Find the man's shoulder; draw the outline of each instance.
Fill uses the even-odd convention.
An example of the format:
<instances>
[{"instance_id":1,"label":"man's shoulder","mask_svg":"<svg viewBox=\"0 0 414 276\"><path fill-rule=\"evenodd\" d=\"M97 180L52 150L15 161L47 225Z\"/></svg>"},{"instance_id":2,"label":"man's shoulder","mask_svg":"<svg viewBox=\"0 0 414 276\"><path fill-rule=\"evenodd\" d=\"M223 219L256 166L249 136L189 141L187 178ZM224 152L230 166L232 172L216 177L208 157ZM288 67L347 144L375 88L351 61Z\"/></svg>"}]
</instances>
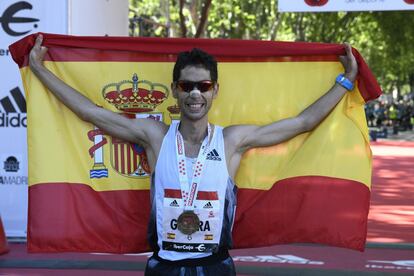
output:
<instances>
[{"instance_id":1,"label":"man's shoulder","mask_svg":"<svg viewBox=\"0 0 414 276\"><path fill-rule=\"evenodd\" d=\"M151 138L152 139L163 139L167 133L170 126L166 124L162 121L160 121L148 118L144 118L146 119L137 119L137 126L143 126L149 138L150 136Z\"/></svg>"},{"instance_id":2,"label":"man's shoulder","mask_svg":"<svg viewBox=\"0 0 414 276\"><path fill-rule=\"evenodd\" d=\"M224 141L228 143L232 143L232 141L236 141L239 136L240 131L242 130L245 125L230 125L222 128Z\"/></svg>"},{"instance_id":3,"label":"man's shoulder","mask_svg":"<svg viewBox=\"0 0 414 276\"><path fill-rule=\"evenodd\" d=\"M236 125L231 125L224 127L223 128L223 134L226 135L234 135L236 134L244 128L248 126L249 125L239 124L234 124Z\"/></svg>"}]
</instances>

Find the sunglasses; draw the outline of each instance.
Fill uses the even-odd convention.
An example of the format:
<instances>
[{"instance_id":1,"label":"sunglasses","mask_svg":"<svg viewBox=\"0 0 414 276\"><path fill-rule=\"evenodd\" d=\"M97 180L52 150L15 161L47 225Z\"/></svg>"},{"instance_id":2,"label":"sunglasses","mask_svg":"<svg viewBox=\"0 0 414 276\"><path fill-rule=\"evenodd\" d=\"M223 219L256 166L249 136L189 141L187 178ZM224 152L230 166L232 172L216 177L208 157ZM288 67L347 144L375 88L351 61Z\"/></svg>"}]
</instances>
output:
<instances>
[{"instance_id":1,"label":"sunglasses","mask_svg":"<svg viewBox=\"0 0 414 276\"><path fill-rule=\"evenodd\" d=\"M182 80L178 81L177 80L176 84L180 91L186 92L188 93L192 91L196 88L201 92L203 93L208 91L212 89L214 87L215 83L214 81L209 80L205 80L197 82L188 81Z\"/></svg>"}]
</instances>

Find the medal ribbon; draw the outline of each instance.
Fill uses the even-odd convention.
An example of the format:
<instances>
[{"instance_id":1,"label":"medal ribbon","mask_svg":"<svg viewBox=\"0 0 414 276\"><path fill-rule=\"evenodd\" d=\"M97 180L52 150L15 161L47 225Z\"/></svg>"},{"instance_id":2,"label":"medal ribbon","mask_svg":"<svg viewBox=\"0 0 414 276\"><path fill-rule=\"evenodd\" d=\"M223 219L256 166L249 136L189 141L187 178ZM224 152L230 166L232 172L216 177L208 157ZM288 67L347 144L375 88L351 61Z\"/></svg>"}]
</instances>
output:
<instances>
[{"instance_id":1,"label":"medal ribbon","mask_svg":"<svg viewBox=\"0 0 414 276\"><path fill-rule=\"evenodd\" d=\"M176 132L176 151L178 166L179 174L179 178L181 190L182 197L184 201L184 211L193 211L196 197L197 196L199 187L206 158L208 152L209 144L211 133L211 127L208 123L208 134L204 139L200 148L194 170L190 186L189 184L189 180L187 175L185 155L184 141L182 136L178 129L179 127L179 123L177 123Z\"/></svg>"}]
</instances>

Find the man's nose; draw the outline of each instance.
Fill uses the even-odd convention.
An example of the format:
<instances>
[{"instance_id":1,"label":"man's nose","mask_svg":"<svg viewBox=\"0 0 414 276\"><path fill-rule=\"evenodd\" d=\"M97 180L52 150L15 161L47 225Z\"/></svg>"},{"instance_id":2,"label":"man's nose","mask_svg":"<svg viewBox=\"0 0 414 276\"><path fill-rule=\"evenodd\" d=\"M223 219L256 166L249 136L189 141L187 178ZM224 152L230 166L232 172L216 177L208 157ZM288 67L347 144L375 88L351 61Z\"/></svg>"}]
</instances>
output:
<instances>
[{"instance_id":1,"label":"man's nose","mask_svg":"<svg viewBox=\"0 0 414 276\"><path fill-rule=\"evenodd\" d=\"M190 92L190 97L199 97L201 94L200 90L196 87L193 87L195 88L191 91Z\"/></svg>"}]
</instances>

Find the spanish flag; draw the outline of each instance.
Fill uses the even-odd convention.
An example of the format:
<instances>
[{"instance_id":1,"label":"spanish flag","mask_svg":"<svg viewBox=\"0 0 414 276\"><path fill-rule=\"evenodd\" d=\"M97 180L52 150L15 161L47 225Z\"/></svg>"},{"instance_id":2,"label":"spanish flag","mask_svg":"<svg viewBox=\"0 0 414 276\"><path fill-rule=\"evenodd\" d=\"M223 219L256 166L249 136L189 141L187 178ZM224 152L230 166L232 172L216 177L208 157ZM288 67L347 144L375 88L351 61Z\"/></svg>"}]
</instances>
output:
<instances>
[{"instance_id":1,"label":"spanish flag","mask_svg":"<svg viewBox=\"0 0 414 276\"><path fill-rule=\"evenodd\" d=\"M169 123L179 119L179 112L170 90L173 67L177 53L197 47L215 56L219 63L220 94L213 104L209 119L212 123L224 126L235 124L265 124L296 115L316 100L332 86L337 75L344 70L337 57L345 54L344 46L333 44L206 39L185 39L102 37L84 37L44 34L44 45L49 48L44 65L60 78L100 106L131 118L149 118ZM26 37L9 47L13 58L20 68L28 104L29 210L28 233L28 248L30 252L90 251L97 252L137 252L149 250L146 235L149 213L149 169L143 148L106 135L95 126L80 119L55 98L28 68L28 55L34 43L35 34ZM238 202L233 233L234 248L254 247L286 243L318 243L363 250L366 238L371 179L371 154L363 103L380 96L380 88L360 54L354 49L359 66L356 88L347 94L330 114L316 129L275 146L250 150L244 156L235 180L238 187Z\"/></svg>"}]
</instances>

